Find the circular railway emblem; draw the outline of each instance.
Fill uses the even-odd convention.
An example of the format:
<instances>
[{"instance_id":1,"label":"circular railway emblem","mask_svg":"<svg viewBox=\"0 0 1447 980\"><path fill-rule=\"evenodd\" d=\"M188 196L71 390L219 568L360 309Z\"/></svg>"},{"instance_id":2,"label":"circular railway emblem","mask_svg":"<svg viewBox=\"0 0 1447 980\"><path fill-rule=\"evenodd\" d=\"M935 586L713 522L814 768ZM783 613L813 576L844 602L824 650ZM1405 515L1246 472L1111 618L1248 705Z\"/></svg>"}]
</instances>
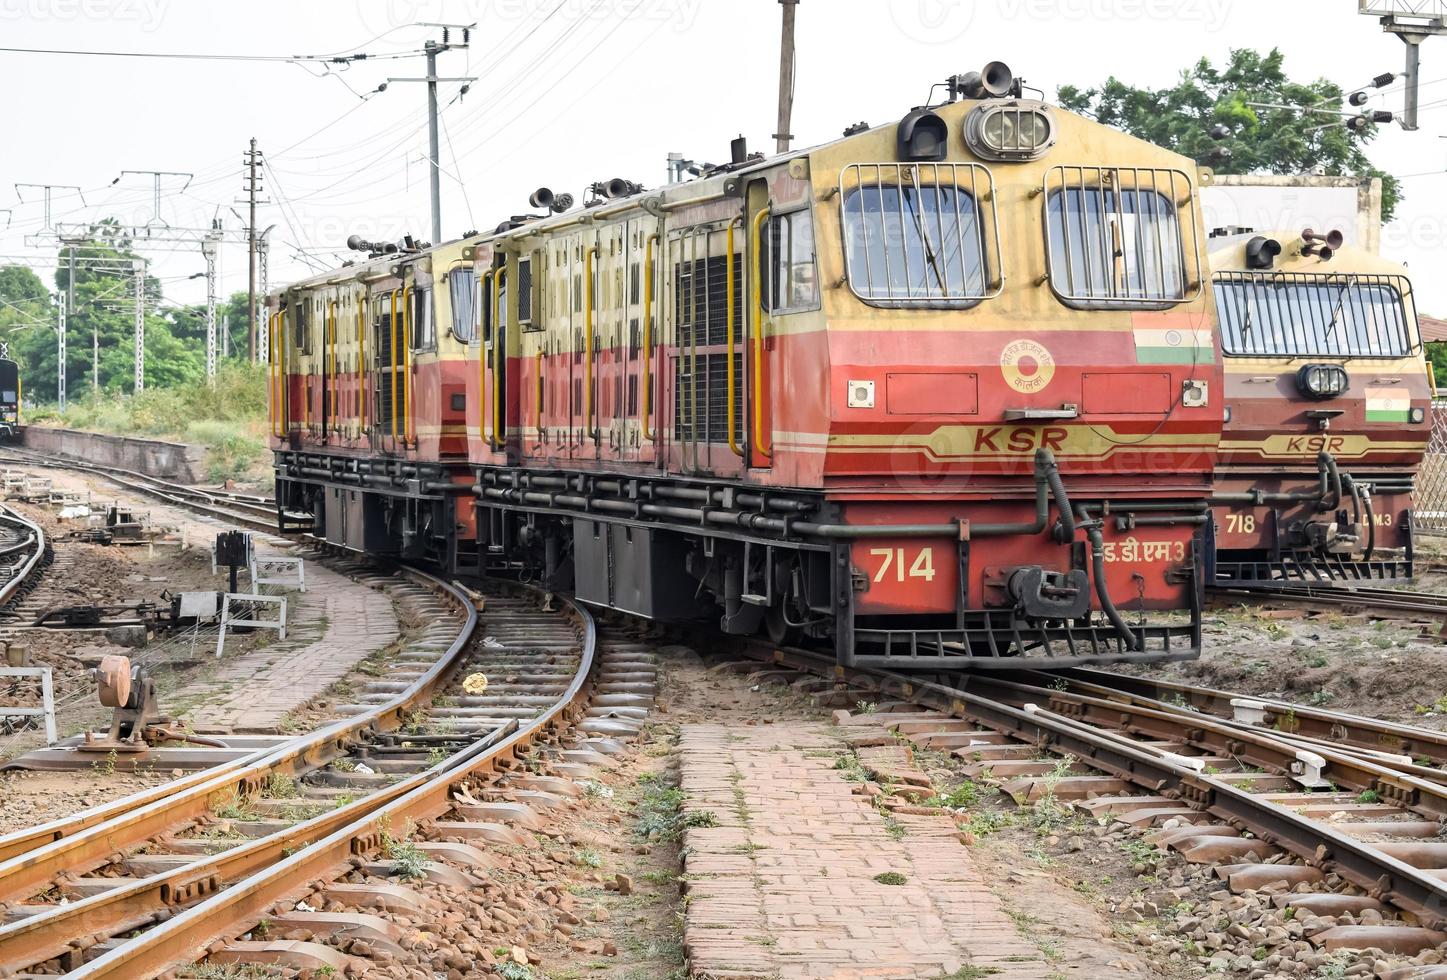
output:
<instances>
[{"instance_id":1,"label":"circular railway emblem","mask_svg":"<svg viewBox=\"0 0 1447 980\"><path fill-rule=\"evenodd\" d=\"M1052 379L1055 371L1055 363L1051 354L1044 346L1032 340L1021 339L1011 342L1004 347L1000 360L1002 373L1007 384L1015 390L1024 393L1036 393L1046 388Z\"/></svg>"},{"instance_id":2,"label":"circular railway emblem","mask_svg":"<svg viewBox=\"0 0 1447 980\"><path fill-rule=\"evenodd\" d=\"M1171 347L1178 347L1181 345L1183 338L1179 330L1171 329L1166 332L1165 337L1166 344Z\"/></svg>"}]
</instances>

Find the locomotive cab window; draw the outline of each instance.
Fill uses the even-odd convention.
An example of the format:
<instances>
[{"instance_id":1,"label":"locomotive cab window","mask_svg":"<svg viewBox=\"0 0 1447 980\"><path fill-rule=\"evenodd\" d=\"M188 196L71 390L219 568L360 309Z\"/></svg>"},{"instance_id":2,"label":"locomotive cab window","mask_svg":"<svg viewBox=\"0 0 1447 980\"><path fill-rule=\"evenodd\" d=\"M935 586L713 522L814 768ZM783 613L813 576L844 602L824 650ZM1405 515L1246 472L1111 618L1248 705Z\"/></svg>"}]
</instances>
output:
<instances>
[{"instance_id":1,"label":"locomotive cab window","mask_svg":"<svg viewBox=\"0 0 1447 980\"><path fill-rule=\"evenodd\" d=\"M814 228L811 210L805 209L774 215L769 221L765 261L770 276L767 295L769 311L773 313L787 313L819 309L819 290Z\"/></svg>"},{"instance_id":2,"label":"locomotive cab window","mask_svg":"<svg viewBox=\"0 0 1447 980\"><path fill-rule=\"evenodd\" d=\"M452 315L452 335L462 344L472 344L477 342L478 317L475 304L477 296L475 270L470 267L461 267L451 270L448 277L449 293Z\"/></svg>"},{"instance_id":3,"label":"locomotive cab window","mask_svg":"<svg viewBox=\"0 0 1447 980\"><path fill-rule=\"evenodd\" d=\"M436 349L436 335L433 315L432 293L430 289L416 289L411 293L412 309L408 312L411 318L412 332L411 342L413 351L428 351Z\"/></svg>"},{"instance_id":4,"label":"locomotive cab window","mask_svg":"<svg viewBox=\"0 0 1447 980\"><path fill-rule=\"evenodd\" d=\"M1122 170L1082 167L1055 168L1047 178L1046 214L1049 281L1057 296L1068 305L1085 309L1141 308L1162 309L1192 298L1179 218L1179 195L1191 193L1187 178L1174 171Z\"/></svg>"},{"instance_id":5,"label":"locomotive cab window","mask_svg":"<svg viewBox=\"0 0 1447 980\"><path fill-rule=\"evenodd\" d=\"M854 295L869 305L889 307L966 307L998 293L999 276L992 274L990 242L986 239L981 200L994 202L989 171L977 165L929 164L855 164L841 175L842 209L847 280ZM999 255L997 240L992 253Z\"/></svg>"},{"instance_id":6,"label":"locomotive cab window","mask_svg":"<svg viewBox=\"0 0 1447 980\"><path fill-rule=\"evenodd\" d=\"M1415 351L1418 342L1403 298L1412 291L1406 280L1397 276L1278 273L1262 274L1229 272L1214 277L1216 303L1221 326L1223 352L1228 355L1299 357L1341 356L1360 357L1404 357Z\"/></svg>"}]
</instances>

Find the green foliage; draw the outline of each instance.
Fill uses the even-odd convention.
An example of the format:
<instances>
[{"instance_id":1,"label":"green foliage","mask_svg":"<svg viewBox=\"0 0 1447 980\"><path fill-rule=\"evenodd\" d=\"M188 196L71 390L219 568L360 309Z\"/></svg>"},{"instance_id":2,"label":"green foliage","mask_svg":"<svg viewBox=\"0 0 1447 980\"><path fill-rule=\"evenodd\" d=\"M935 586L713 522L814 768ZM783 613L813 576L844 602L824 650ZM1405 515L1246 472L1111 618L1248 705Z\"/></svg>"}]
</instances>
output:
<instances>
[{"instance_id":1,"label":"green foliage","mask_svg":"<svg viewBox=\"0 0 1447 980\"><path fill-rule=\"evenodd\" d=\"M139 394L116 392L94 394L88 387L77 390L63 414L50 407L27 411L27 423L174 440L204 446L207 450L208 478L217 482L256 472L266 461L266 366L239 362L221 363L213 384L200 377L168 387L148 387ZM32 388L28 377L26 383L27 400Z\"/></svg>"},{"instance_id":2,"label":"green foliage","mask_svg":"<svg viewBox=\"0 0 1447 980\"><path fill-rule=\"evenodd\" d=\"M71 246L61 247L53 283L48 284L27 267L0 266L0 339L9 343L11 355L20 364L28 401L39 404L54 402L57 392L57 296L65 293L70 309L67 319L67 391L72 396L93 390L93 373L101 395L132 391L134 384L135 282L128 261L139 257L112 218L91 226L95 243L74 247L77 269L73 285L68 274ZM205 369L205 307L176 305L164 297L161 280L147 275L143 282L147 389L171 388L202 380ZM220 363L245 363L246 297L241 292L218 302L218 331L228 315L232 340L229 359ZM96 260L109 261L108 266L95 267Z\"/></svg>"},{"instance_id":3,"label":"green foliage","mask_svg":"<svg viewBox=\"0 0 1447 980\"><path fill-rule=\"evenodd\" d=\"M1297 81L1286 77L1283 54L1276 48L1265 54L1249 49L1234 49L1223 67L1217 67L1204 57L1183 72L1177 84L1163 89L1136 88L1112 76L1097 87L1062 86L1058 92L1059 103L1069 110L1093 115L1100 122L1190 157L1224 174L1274 173L1303 174L1322 166L1327 174L1383 178L1383 221L1390 220L1402 198L1398 180L1372 166L1363 148L1378 134L1375 126L1356 133L1341 125L1323 126L1331 117L1303 111L1305 107L1335 109L1342 105L1343 89L1331 80ZM1230 136L1217 142L1209 133L1218 124L1229 128ZM1301 108L1269 109L1251 103L1263 103Z\"/></svg>"}]
</instances>

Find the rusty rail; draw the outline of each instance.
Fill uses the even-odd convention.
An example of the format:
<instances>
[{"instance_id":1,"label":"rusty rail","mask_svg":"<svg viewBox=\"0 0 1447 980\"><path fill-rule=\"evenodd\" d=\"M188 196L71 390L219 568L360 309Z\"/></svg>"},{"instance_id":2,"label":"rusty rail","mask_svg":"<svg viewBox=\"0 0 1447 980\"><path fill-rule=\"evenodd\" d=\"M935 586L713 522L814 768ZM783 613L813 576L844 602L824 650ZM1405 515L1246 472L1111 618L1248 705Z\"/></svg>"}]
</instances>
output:
<instances>
[{"instance_id":1,"label":"rusty rail","mask_svg":"<svg viewBox=\"0 0 1447 980\"><path fill-rule=\"evenodd\" d=\"M230 864L233 870L262 864L255 872L69 973L74 978L132 978L153 976L205 957L217 942L246 933L267 915L271 906L315 880L335 878L351 870L354 858L380 850L389 828L421 823L444 814L452 805L452 788L477 776L512 769L535 743L574 723L584 713L591 697L596 659L596 628L585 608L568 603L585 628L580 667L566 690L542 715L510 733L462 752L431 770L388 788L386 802L358 815L353 807L316 819L303 849L292 852L283 832L245 846ZM224 868L201 867L175 887L185 888L192 881L205 890L224 879ZM149 922L166 896L164 883L151 879L132 887L149 895ZM0 930L0 953L5 948Z\"/></svg>"},{"instance_id":2,"label":"rusty rail","mask_svg":"<svg viewBox=\"0 0 1447 980\"><path fill-rule=\"evenodd\" d=\"M401 726L401 715L433 697L472 638L479 617L469 597L459 588L420 571L407 569L406 574L439 590L462 608L465 620L457 638L431 668L391 700L366 713L355 715L228 766L127 797L98 809L93 815L82 814L0 839L0 903L19 900L41 891L61 872L82 873L108 864L118 851L155 836L179 824L206 815L216 803L257 792L275 772L291 775L323 765L346 752L346 746L365 731L391 731ZM4 946L11 927L0 928L0 949Z\"/></svg>"},{"instance_id":3,"label":"rusty rail","mask_svg":"<svg viewBox=\"0 0 1447 980\"><path fill-rule=\"evenodd\" d=\"M1188 758L1132 741L1123 732L1229 752L1251 763L1291 776L1302 761L1303 748L1268 732L1249 732L1200 715L1158 710L980 675L969 678L967 690L884 671L837 667L833 659L798 650L744 647L751 657L845 682L863 683L950 717L965 718L1021 742L1082 761L1090 767L1215 817L1291 854L1325 873L1334 872L1375 898L1414 915L1430 929L1447 927L1447 881L1320 821L1313 820L1191 765ZM1322 764L1321 777L1343 788L1374 790L1399 807L1438 818L1447 813L1447 787L1347 753L1313 749Z\"/></svg>"}]
</instances>

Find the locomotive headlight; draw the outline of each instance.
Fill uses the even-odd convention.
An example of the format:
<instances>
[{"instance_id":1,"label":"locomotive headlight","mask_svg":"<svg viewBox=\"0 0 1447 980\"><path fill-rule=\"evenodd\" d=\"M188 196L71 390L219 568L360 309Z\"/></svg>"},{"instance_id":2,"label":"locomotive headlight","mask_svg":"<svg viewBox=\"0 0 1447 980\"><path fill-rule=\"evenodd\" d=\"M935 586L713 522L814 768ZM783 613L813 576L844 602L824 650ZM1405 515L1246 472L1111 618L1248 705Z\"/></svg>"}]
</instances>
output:
<instances>
[{"instance_id":1,"label":"locomotive headlight","mask_svg":"<svg viewBox=\"0 0 1447 980\"><path fill-rule=\"evenodd\" d=\"M986 102L971 112L965 123L965 141L971 151L981 158L1000 161L1026 161L1040 158L1053 146L1056 136L1054 119L1049 107L1042 103L1029 101L1013 101L1009 103Z\"/></svg>"},{"instance_id":2,"label":"locomotive headlight","mask_svg":"<svg viewBox=\"0 0 1447 980\"><path fill-rule=\"evenodd\" d=\"M1345 393L1349 387L1349 379L1345 370L1340 366L1331 364L1309 364L1302 367L1297 374L1297 388L1303 396L1316 400L1323 400L1337 397Z\"/></svg>"},{"instance_id":3,"label":"locomotive headlight","mask_svg":"<svg viewBox=\"0 0 1447 980\"><path fill-rule=\"evenodd\" d=\"M1421 424L1425 422L1426 416L1425 410L1420 407L1412 407L1409 413L1409 419L1412 424Z\"/></svg>"}]
</instances>

